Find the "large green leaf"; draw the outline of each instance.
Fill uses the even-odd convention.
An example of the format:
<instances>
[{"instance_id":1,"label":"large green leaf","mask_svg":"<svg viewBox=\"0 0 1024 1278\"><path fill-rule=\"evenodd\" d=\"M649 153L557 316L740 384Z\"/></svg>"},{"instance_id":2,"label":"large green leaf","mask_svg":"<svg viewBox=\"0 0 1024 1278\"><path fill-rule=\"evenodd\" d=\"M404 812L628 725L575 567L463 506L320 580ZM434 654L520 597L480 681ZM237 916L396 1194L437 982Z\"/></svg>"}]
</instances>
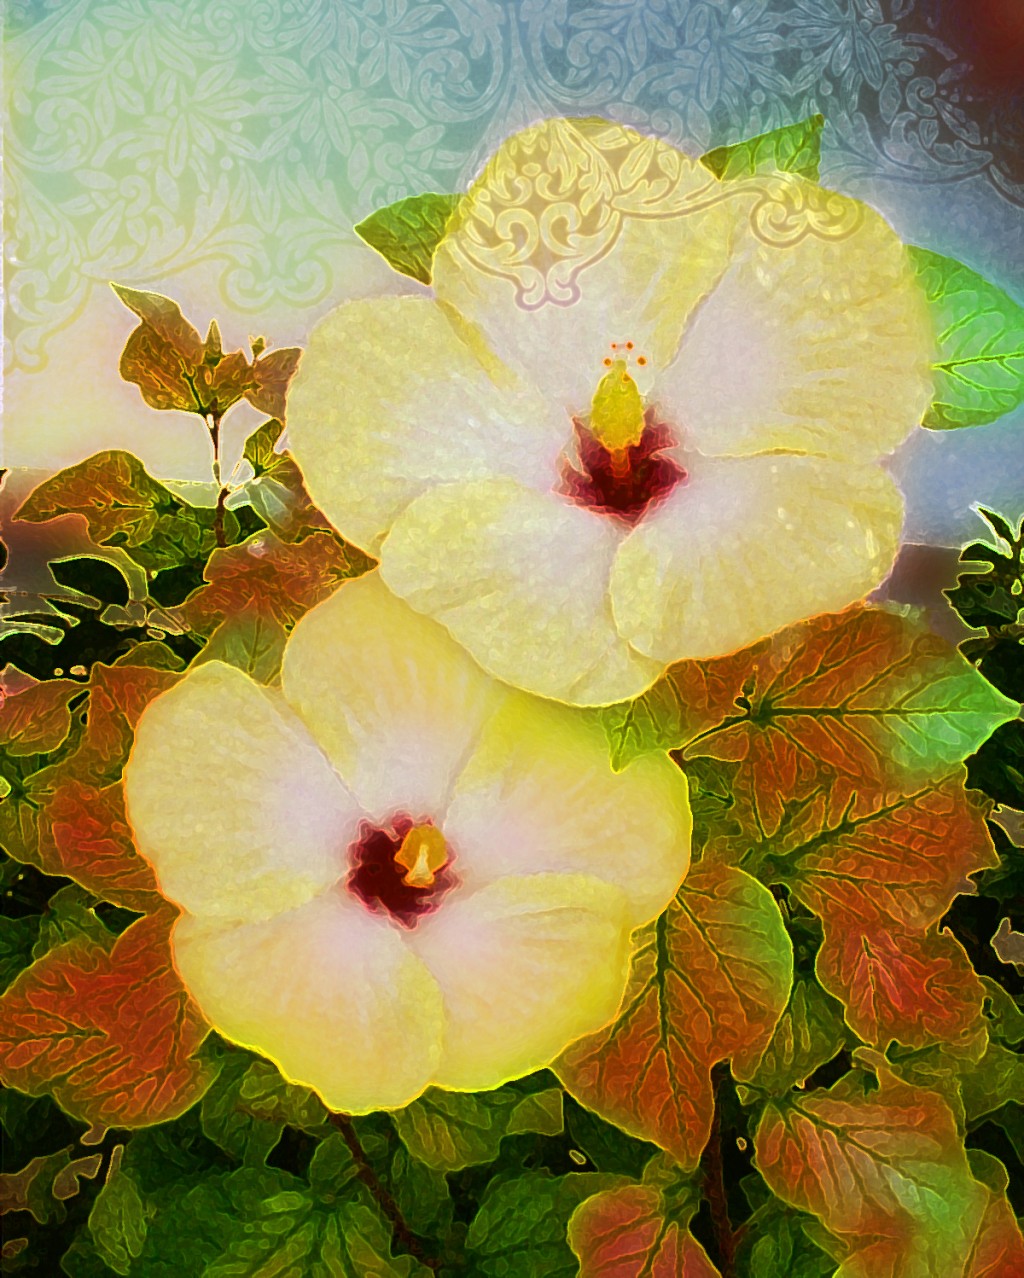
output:
<instances>
[{"instance_id":1,"label":"large green leaf","mask_svg":"<svg viewBox=\"0 0 1024 1278\"><path fill-rule=\"evenodd\" d=\"M792 172L815 182L819 176L821 134L825 123L824 116L817 114L794 124L759 135L739 143L714 149L701 157L701 163L721 180L750 177L756 174L775 171Z\"/></svg>"},{"instance_id":2,"label":"large green leaf","mask_svg":"<svg viewBox=\"0 0 1024 1278\"><path fill-rule=\"evenodd\" d=\"M930 307L938 342L934 399L921 424L931 429L952 429L993 422L1024 402L1024 309L1003 290L958 261L916 246L908 249Z\"/></svg>"},{"instance_id":3,"label":"large green leaf","mask_svg":"<svg viewBox=\"0 0 1024 1278\"><path fill-rule=\"evenodd\" d=\"M433 255L461 198L457 195L428 192L402 200L379 209L354 227L356 233L368 244L383 256L395 270L429 285L430 281Z\"/></svg>"}]
</instances>

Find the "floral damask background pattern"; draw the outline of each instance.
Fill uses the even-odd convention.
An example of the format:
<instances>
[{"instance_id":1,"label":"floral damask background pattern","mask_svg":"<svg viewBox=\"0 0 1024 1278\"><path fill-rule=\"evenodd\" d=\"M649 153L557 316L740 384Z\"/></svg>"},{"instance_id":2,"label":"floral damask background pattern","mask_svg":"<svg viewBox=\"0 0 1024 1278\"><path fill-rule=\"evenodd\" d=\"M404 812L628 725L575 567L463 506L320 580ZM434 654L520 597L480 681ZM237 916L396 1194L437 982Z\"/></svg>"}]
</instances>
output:
<instances>
[{"instance_id":1,"label":"floral damask background pattern","mask_svg":"<svg viewBox=\"0 0 1024 1278\"><path fill-rule=\"evenodd\" d=\"M272 327L275 343L301 342L316 318L343 297L393 286L351 227L375 208L421 190L462 190L500 139L540 116L597 113L657 133L694 154L820 112L827 118L822 181L876 203L907 239L960 257L1011 289L1024 286L1024 268L1008 265L1021 241L1024 179L1019 116L1006 96L979 91L933 0L212 0L9 0L6 21L6 358L11 387L7 450L14 465L55 465L90 451L67 424L54 423L63 443L52 458L42 442L59 401L39 391L42 369L59 390L59 364L80 386L87 333L122 322L107 281L161 289L239 323ZM1006 421L968 437L916 446L927 458L1004 455L1009 435ZM127 401L99 388L82 422L117 416ZM198 478L206 462L181 459L181 478ZM171 478L172 451L145 458ZM991 482L1005 484L1005 461Z\"/></svg>"}]
</instances>

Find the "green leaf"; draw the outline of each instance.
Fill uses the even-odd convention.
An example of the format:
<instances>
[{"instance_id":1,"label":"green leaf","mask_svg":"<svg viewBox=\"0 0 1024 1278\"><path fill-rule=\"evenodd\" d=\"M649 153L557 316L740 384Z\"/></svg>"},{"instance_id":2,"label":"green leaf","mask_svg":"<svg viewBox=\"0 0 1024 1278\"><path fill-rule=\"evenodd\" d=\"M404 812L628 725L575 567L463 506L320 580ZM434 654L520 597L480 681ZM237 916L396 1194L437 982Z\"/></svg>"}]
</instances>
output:
<instances>
[{"instance_id":1,"label":"green leaf","mask_svg":"<svg viewBox=\"0 0 1024 1278\"><path fill-rule=\"evenodd\" d=\"M20 972L31 963L33 948L38 936L40 924L40 916L32 915L27 917L15 918L4 916L0 918L0 992L6 989Z\"/></svg>"},{"instance_id":2,"label":"green leaf","mask_svg":"<svg viewBox=\"0 0 1024 1278\"><path fill-rule=\"evenodd\" d=\"M759 135L740 143L714 149L701 157L701 163L719 179L725 181L773 171L791 172L812 181L818 182L819 173L821 137L825 122L824 115L817 114L794 124Z\"/></svg>"},{"instance_id":3,"label":"green leaf","mask_svg":"<svg viewBox=\"0 0 1024 1278\"><path fill-rule=\"evenodd\" d=\"M623 1178L595 1173L572 1173L557 1177L540 1171L528 1173L514 1180L488 1185L466 1239L474 1265L471 1272L483 1278L513 1278L518 1275L540 1278L574 1278L579 1272L579 1264L566 1238L569 1218L578 1205L593 1194L626 1184Z\"/></svg>"},{"instance_id":4,"label":"green leaf","mask_svg":"<svg viewBox=\"0 0 1024 1278\"><path fill-rule=\"evenodd\" d=\"M444 235L449 221L460 201L461 196L428 192L402 200L379 209L354 227L355 231L365 242L382 255L395 270L426 284L431 283L431 269L434 252Z\"/></svg>"},{"instance_id":5,"label":"green leaf","mask_svg":"<svg viewBox=\"0 0 1024 1278\"><path fill-rule=\"evenodd\" d=\"M207 644L194 660L193 665L199 665L212 660L222 661L245 672L258 682L269 684L278 677L287 637L284 627L276 617L256 607L249 607L239 614L226 618L213 632Z\"/></svg>"},{"instance_id":6,"label":"green leaf","mask_svg":"<svg viewBox=\"0 0 1024 1278\"><path fill-rule=\"evenodd\" d=\"M776 1198L759 1209L745 1222L742 1243L738 1257L739 1271L743 1278L830 1278L836 1271L836 1262L811 1239L805 1226L815 1224L813 1217L785 1208Z\"/></svg>"},{"instance_id":7,"label":"green leaf","mask_svg":"<svg viewBox=\"0 0 1024 1278\"><path fill-rule=\"evenodd\" d=\"M130 557L145 568L156 570L178 566L189 560L209 555L215 545L213 509L192 507L148 474L139 459L123 450L106 450L55 474L37 487L16 512L15 518L35 522L45 522L71 512L84 516L92 539L98 545L122 546Z\"/></svg>"},{"instance_id":8,"label":"green leaf","mask_svg":"<svg viewBox=\"0 0 1024 1278\"><path fill-rule=\"evenodd\" d=\"M279 1141L283 1130L283 1122L269 1120L255 1112L242 1098L242 1086L252 1063L248 1053L238 1052L224 1055L218 1077L202 1100L200 1109L202 1129L205 1135L237 1161L247 1164L258 1165L265 1162L267 1156Z\"/></svg>"},{"instance_id":9,"label":"green leaf","mask_svg":"<svg viewBox=\"0 0 1024 1278\"><path fill-rule=\"evenodd\" d=\"M795 979L787 1006L760 1058L749 1068L737 1074L738 1079L772 1095L782 1095L796 1085L800 1085L820 1066L831 1060L847 1042L849 1034L843 1016L842 1005L823 990L817 981L799 974Z\"/></svg>"},{"instance_id":10,"label":"green leaf","mask_svg":"<svg viewBox=\"0 0 1024 1278\"><path fill-rule=\"evenodd\" d=\"M989 1042L983 1055L975 1061L940 1044L918 1051L906 1052L896 1047L890 1050L891 1066L905 1082L942 1094L962 1125L973 1126L984 1116L1024 1094L1024 1059L998 1042Z\"/></svg>"},{"instance_id":11,"label":"green leaf","mask_svg":"<svg viewBox=\"0 0 1024 1278\"><path fill-rule=\"evenodd\" d=\"M990 1034L998 1041L1014 1047L1024 1041L1024 1012L1015 1000L1004 988L991 978L982 976L981 980L986 992L987 1007L984 1012L991 1022Z\"/></svg>"},{"instance_id":12,"label":"green leaf","mask_svg":"<svg viewBox=\"0 0 1024 1278\"><path fill-rule=\"evenodd\" d=\"M38 959L55 947L65 942L76 939L109 943L110 934L93 909L97 898L74 882L61 888L50 898L45 911L40 920L36 940L32 950L32 959Z\"/></svg>"},{"instance_id":13,"label":"green leaf","mask_svg":"<svg viewBox=\"0 0 1024 1278\"><path fill-rule=\"evenodd\" d=\"M544 1092L524 1098L521 1092L512 1087L503 1087L495 1091L479 1093L460 1093L431 1087L421 1097L392 1116L397 1132L413 1156L436 1170L453 1171L472 1164L490 1162L497 1156L503 1136L513 1132L539 1131L547 1134L561 1130L561 1092L554 1088L555 1098Z\"/></svg>"},{"instance_id":14,"label":"green leaf","mask_svg":"<svg viewBox=\"0 0 1024 1278\"><path fill-rule=\"evenodd\" d=\"M910 256L928 300L937 337L938 357L934 365L936 382L933 402L925 415L922 425L938 430L980 425L995 421L1024 402L1024 309L1001 289L957 260L917 247L909 247Z\"/></svg>"},{"instance_id":15,"label":"green leaf","mask_svg":"<svg viewBox=\"0 0 1024 1278\"><path fill-rule=\"evenodd\" d=\"M331 530L327 519L311 501L300 470L288 451L276 452L275 446L284 429L281 420L269 419L261 424L246 441L242 456L253 468L254 476L245 486L245 494L253 508L270 528L285 542L301 541L314 531Z\"/></svg>"},{"instance_id":16,"label":"green leaf","mask_svg":"<svg viewBox=\"0 0 1024 1278\"><path fill-rule=\"evenodd\" d=\"M88 1227L97 1252L111 1270L121 1275L129 1275L135 1262L142 1254L150 1221L156 1210L153 1204L145 1202L133 1177L120 1166L123 1146L116 1146L106 1180L93 1205L88 1221Z\"/></svg>"}]
</instances>

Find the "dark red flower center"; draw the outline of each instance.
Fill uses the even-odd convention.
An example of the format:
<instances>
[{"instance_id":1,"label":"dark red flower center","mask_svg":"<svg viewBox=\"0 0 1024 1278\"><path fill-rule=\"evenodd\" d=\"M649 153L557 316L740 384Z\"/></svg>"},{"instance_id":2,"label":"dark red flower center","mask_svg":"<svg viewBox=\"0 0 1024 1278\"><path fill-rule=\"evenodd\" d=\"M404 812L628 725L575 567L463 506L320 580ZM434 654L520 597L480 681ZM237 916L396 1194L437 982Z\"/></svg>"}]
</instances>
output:
<instances>
[{"instance_id":1,"label":"dark red flower center","mask_svg":"<svg viewBox=\"0 0 1024 1278\"><path fill-rule=\"evenodd\" d=\"M568 461L563 462L558 491L578 504L615 518L631 526L636 525L652 505L662 501L677 485L686 479L686 470L663 452L677 444L669 425L656 420L653 410L649 408L644 413L645 424L639 441L620 450L608 450L579 417L573 417L579 463L578 469Z\"/></svg>"},{"instance_id":2,"label":"dark red flower center","mask_svg":"<svg viewBox=\"0 0 1024 1278\"><path fill-rule=\"evenodd\" d=\"M385 826L376 826L364 821L360 825L358 838L348 848L349 870L345 883L348 890L374 912L385 913L405 928L413 928L422 917L435 911L443 897L459 882L451 866L452 856L449 848L447 862L427 876L433 880L428 885L420 886L406 881L415 874L396 859L406 841L406 837L413 829L434 826L428 818L416 820L404 813L397 813Z\"/></svg>"}]
</instances>

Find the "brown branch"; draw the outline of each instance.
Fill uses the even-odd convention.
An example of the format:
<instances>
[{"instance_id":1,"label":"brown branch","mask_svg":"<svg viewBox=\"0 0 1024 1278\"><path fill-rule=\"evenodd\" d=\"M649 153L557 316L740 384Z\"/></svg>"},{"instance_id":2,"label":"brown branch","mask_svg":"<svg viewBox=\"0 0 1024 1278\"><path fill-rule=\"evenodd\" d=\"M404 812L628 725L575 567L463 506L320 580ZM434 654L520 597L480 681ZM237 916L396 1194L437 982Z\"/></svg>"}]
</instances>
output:
<instances>
[{"instance_id":1,"label":"brown branch","mask_svg":"<svg viewBox=\"0 0 1024 1278\"><path fill-rule=\"evenodd\" d=\"M220 432L221 414L211 413L207 421L213 449L213 471L214 481L219 487L213 526L217 548L223 548L227 546L224 523L225 502L230 490L221 483L220 454Z\"/></svg>"},{"instance_id":2,"label":"brown branch","mask_svg":"<svg viewBox=\"0 0 1024 1278\"><path fill-rule=\"evenodd\" d=\"M408 1227L395 1200L379 1179L368 1159L349 1115L340 1113L330 1113L330 1121L341 1134L354 1160L358 1174L393 1227L395 1237L410 1255L431 1270L437 1270L439 1261L425 1255L419 1241Z\"/></svg>"},{"instance_id":3,"label":"brown branch","mask_svg":"<svg viewBox=\"0 0 1024 1278\"><path fill-rule=\"evenodd\" d=\"M735 1278L735 1263L736 1239L729 1216L722 1160L721 1137L721 1119L718 1099L723 1075L721 1066L715 1071L714 1084L714 1105L711 1134L702 1158L703 1174L703 1192L709 1204L716 1246L718 1267L723 1278Z\"/></svg>"}]
</instances>

